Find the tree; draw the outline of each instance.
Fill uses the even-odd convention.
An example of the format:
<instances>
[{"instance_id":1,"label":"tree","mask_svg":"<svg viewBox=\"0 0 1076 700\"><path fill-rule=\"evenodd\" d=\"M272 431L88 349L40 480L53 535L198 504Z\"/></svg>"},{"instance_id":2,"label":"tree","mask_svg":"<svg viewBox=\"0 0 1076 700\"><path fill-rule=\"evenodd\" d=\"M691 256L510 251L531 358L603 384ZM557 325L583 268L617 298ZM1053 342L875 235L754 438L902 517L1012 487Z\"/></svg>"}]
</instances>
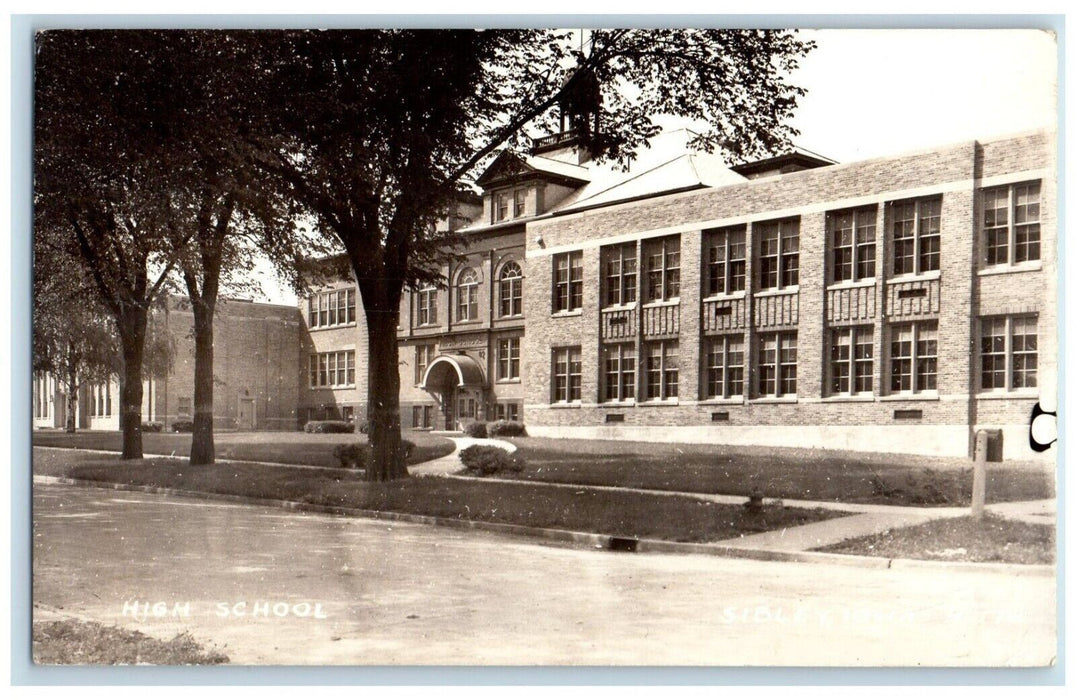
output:
<instances>
[{"instance_id":1,"label":"tree","mask_svg":"<svg viewBox=\"0 0 1076 700\"><path fill-rule=\"evenodd\" d=\"M738 159L784 149L795 132L787 123L803 91L787 82L788 75L813 45L784 30L591 30L584 45L576 33L550 30L457 30L301 31L276 36L262 65L275 109L270 116L282 137L262 150L261 167L287 182L290 194L312 213L322 231L343 246L357 281L369 330L370 384L368 402L372 464L368 477L380 481L407 476L400 445L397 325L402 289L432 279L451 239L435 234L434 221L449 213L467 178L499 148L522 148L533 134L551 131L557 119L566 117L595 156L625 164L660 129L653 120L661 113L697 120L707 125L691 145L704 150L719 149Z\"/></svg>"}]
</instances>

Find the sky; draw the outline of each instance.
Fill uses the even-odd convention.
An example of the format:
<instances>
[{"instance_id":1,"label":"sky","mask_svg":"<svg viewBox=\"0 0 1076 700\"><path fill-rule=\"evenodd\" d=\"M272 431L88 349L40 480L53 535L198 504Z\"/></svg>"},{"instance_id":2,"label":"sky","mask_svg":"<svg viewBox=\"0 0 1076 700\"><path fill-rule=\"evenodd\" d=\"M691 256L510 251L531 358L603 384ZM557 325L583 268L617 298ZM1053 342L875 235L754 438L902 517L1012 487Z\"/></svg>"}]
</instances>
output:
<instances>
[{"instance_id":1,"label":"sky","mask_svg":"<svg viewBox=\"0 0 1076 700\"><path fill-rule=\"evenodd\" d=\"M892 155L965 141L1043 128L1056 128L1057 48L1053 34L1035 30L927 30L887 29L883 30L811 30L802 33L817 42L817 48L804 59L790 81L806 89L792 124L801 132L794 142L799 146L842 163ZM268 264L258 269L266 302L295 304L295 294L278 286Z\"/></svg>"}]
</instances>

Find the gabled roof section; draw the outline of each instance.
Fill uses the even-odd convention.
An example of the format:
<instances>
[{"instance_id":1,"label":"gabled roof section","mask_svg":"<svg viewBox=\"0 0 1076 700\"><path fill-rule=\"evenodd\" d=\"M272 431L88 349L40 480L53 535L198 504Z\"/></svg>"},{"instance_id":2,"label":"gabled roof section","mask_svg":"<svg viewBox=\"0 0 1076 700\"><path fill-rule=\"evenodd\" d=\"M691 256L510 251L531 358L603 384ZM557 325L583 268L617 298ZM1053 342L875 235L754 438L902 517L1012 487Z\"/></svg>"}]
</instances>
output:
<instances>
[{"instance_id":1,"label":"gabled roof section","mask_svg":"<svg viewBox=\"0 0 1076 700\"><path fill-rule=\"evenodd\" d=\"M777 156L732 166L732 170L748 178L753 178L786 173L838 164L833 160L799 147L795 147L791 152Z\"/></svg>"},{"instance_id":2,"label":"gabled roof section","mask_svg":"<svg viewBox=\"0 0 1076 700\"><path fill-rule=\"evenodd\" d=\"M531 175L539 175L545 179L560 182L570 186L577 187L590 181L590 177L587 168L569 163L538 156L524 156L509 150L501 152L493 162L475 181L478 186L486 189Z\"/></svg>"}]
</instances>

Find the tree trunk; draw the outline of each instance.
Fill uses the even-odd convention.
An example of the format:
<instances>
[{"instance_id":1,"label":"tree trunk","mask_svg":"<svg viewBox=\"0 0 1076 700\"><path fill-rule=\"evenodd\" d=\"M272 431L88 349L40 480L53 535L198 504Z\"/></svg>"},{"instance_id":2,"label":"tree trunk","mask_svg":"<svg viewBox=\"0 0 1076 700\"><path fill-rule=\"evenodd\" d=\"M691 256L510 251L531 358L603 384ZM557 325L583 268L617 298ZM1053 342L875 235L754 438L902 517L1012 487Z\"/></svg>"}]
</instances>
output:
<instances>
[{"instance_id":1,"label":"tree trunk","mask_svg":"<svg viewBox=\"0 0 1076 700\"><path fill-rule=\"evenodd\" d=\"M78 387L76 372L72 368L68 374L67 382L66 403L65 428L65 432L70 433L76 432L77 393Z\"/></svg>"},{"instance_id":2,"label":"tree trunk","mask_svg":"<svg viewBox=\"0 0 1076 700\"><path fill-rule=\"evenodd\" d=\"M143 459L141 412L143 395L142 376L142 368L147 320L147 310L140 307L134 307L125 311L119 319L118 330L120 338L123 366L121 381L120 424L122 435L122 459Z\"/></svg>"},{"instance_id":3,"label":"tree trunk","mask_svg":"<svg viewBox=\"0 0 1076 700\"><path fill-rule=\"evenodd\" d=\"M401 428L399 408L399 365L397 331L399 308L398 304L390 309L365 308L369 334L368 348L369 352L368 418L371 459L367 471L367 479L373 481L385 481L404 478L409 475L401 448Z\"/></svg>"},{"instance_id":4,"label":"tree trunk","mask_svg":"<svg viewBox=\"0 0 1076 700\"><path fill-rule=\"evenodd\" d=\"M214 401L213 370L214 357L213 320L214 311L211 305L192 300L194 316L195 361L194 370L194 407L192 443L190 455L190 464L194 466L214 464L215 459L215 448L213 430Z\"/></svg>"}]
</instances>

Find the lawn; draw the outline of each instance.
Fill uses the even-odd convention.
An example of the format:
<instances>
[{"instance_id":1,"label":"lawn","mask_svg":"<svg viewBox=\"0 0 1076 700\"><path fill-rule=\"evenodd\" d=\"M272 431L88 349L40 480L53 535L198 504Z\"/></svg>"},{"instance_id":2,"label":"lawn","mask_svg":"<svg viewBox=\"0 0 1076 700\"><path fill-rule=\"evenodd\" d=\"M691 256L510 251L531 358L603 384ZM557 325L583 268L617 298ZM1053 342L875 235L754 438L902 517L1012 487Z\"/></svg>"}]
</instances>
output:
<instances>
[{"instance_id":1,"label":"lawn","mask_svg":"<svg viewBox=\"0 0 1076 700\"><path fill-rule=\"evenodd\" d=\"M748 495L758 487L766 497L860 503L880 503L898 505L970 505L972 477L970 460L961 459L789 449L540 438L514 438L527 467L515 478L538 481L594 485L611 485L660 490ZM1021 464L1017 466L994 464L988 466L987 500L991 502L1034 500L1053 497L1053 469L1040 465Z\"/></svg>"},{"instance_id":2,"label":"lawn","mask_svg":"<svg viewBox=\"0 0 1076 700\"><path fill-rule=\"evenodd\" d=\"M366 442L367 437L361 433L347 434L313 434L295 431L291 432L272 432L220 433L215 435L216 457L223 459L271 462L331 467L340 466L333 454L334 447L340 443ZM122 436L118 431L82 431L71 434L60 431L34 431L32 441L35 446L68 447L121 452ZM415 464L451 454L455 445L448 439L425 432L403 431L403 437L415 443L416 447L407 463ZM187 456L190 452L192 438L191 434L159 433L143 433L143 450L145 454L154 454Z\"/></svg>"},{"instance_id":3,"label":"lawn","mask_svg":"<svg viewBox=\"0 0 1076 700\"><path fill-rule=\"evenodd\" d=\"M185 632L167 641L158 640L136 631L131 631L112 626L107 627L96 623L64 620L34 623L32 647L34 663L50 665L70 664L91 665L132 665L141 664L164 665L211 665L228 663L229 658L215 649L207 651Z\"/></svg>"},{"instance_id":4,"label":"lawn","mask_svg":"<svg viewBox=\"0 0 1076 700\"><path fill-rule=\"evenodd\" d=\"M907 558L973 562L998 562L1018 564L1048 564L1054 561L1054 527L1040 524L1030 524L987 514L980 522L969 516L936 520L920 525L886 531L875 535L853 539L820 549L820 551L891 558Z\"/></svg>"},{"instance_id":5,"label":"lawn","mask_svg":"<svg viewBox=\"0 0 1076 700\"><path fill-rule=\"evenodd\" d=\"M71 451L35 450L34 473L106 482L160 486L201 492L231 494L398 513L579 531L608 535L690 542L711 542L747 534L800 525L841 515L825 510L773 507L754 515L741 506L716 504L685 496L559 488L524 482L510 483L438 478L412 478L390 483L368 483L351 473L236 463L194 468L180 461L161 458L131 461L104 459L99 454Z\"/></svg>"}]
</instances>

